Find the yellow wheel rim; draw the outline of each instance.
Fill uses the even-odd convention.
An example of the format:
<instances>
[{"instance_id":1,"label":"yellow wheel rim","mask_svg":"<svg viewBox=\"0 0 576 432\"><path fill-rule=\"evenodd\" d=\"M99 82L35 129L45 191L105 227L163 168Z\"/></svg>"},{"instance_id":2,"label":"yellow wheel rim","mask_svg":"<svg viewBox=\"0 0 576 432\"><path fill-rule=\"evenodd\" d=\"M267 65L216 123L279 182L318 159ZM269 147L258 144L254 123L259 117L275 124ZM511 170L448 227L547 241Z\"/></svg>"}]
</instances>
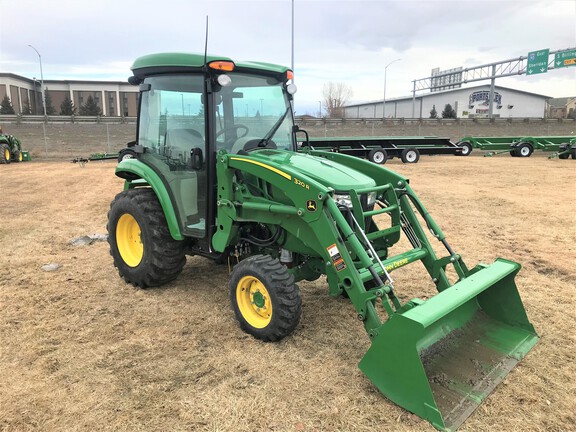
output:
<instances>
[{"instance_id":1,"label":"yellow wheel rim","mask_svg":"<svg viewBox=\"0 0 576 432\"><path fill-rule=\"evenodd\" d=\"M143 257L144 251L144 247L141 240L141 230L139 224L133 216L129 214L124 214L119 218L116 229L116 240L119 253L126 264L131 267L135 267L139 265Z\"/></svg>"},{"instance_id":2,"label":"yellow wheel rim","mask_svg":"<svg viewBox=\"0 0 576 432\"><path fill-rule=\"evenodd\" d=\"M5 159L6 161L10 160L10 152L6 147L5 152Z\"/></svg>"},{"instance_id":3,"label":"yellow wheel rim","mask_svg":"<svg viewBox=\"0 0 576 432\"><path fill-rule=\"evenodd\" d=\"M18 158L21 163L23 161L23 157L22 153L19 153Z\"/></svg>"},{"instance_id":4,"label":"yellow wheel rim","mask_svg":"<svg viewBox=\"0 0 576 432\"><path fill-rule=\"evenodd\" d=\"M236 298L239 310L244 319L254 328L264 328L270 323L272 315L272 304L269 293L262 282L257 278L253 276L244 276L238 283L236 289Z\"/></svg>"}]
</instances>

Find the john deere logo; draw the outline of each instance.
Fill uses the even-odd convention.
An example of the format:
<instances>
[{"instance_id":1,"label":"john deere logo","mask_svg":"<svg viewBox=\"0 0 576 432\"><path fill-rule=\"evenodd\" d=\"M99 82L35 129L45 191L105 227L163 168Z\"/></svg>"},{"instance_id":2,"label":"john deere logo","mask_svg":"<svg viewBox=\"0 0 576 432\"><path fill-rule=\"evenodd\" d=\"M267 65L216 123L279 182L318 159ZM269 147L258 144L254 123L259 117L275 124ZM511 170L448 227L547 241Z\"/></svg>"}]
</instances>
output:
<instances>
[{"instance_id":1,"label":"john deere logo","mask_svg":"<svg viewBox=\"0 0 576 432\"><path fill-rule=\"evenodd\" d=\"M306 203L306 207L309 212L315 212L317 209L317 205L315 200L308 200Z\"/></svg>"}]
</instances>

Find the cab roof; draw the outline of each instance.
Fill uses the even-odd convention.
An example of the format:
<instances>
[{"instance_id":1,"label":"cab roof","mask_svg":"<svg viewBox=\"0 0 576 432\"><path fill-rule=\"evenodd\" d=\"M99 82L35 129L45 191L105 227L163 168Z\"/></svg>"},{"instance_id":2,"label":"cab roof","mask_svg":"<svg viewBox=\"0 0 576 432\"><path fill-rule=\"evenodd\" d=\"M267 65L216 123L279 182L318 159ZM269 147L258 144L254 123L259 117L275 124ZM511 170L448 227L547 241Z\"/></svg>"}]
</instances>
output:
<instances>
[{"instance_id":1,"label":"cab roof","mask_svg":"<svg viewBox=\"0 0 576 432\"><path fill-rule=\"evenodd\" d=\"M151 54L140 57L135 60L131 68L135 76L142 77L152 74L171 72L201 71L205 63L205 59L204 54L194 53L172 52ZM235 63L235 70L251 71L275 74L281 74L286 73L290 68L283 66L269 63L248 61L235 61L228 57L212 55L206 55L206 64L215 61L227 61Z\"/></svg>"}]
</instances>

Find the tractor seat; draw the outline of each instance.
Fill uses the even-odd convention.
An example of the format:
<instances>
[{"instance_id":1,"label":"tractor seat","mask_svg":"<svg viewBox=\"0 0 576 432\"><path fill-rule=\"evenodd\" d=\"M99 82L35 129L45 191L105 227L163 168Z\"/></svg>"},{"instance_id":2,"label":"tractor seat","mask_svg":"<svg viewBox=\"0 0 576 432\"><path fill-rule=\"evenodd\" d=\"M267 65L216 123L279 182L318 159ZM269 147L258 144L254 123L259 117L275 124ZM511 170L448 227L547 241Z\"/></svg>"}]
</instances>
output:
<instances>
[{"instance_id":1,"label":"tractor seat","mask_svg":"<svg viewBox=\"0 0 576 432\"><path fill-rule=\"evenodd\" d=\"M170 157L174 159L182 159L182 161L186 162L190 155L190 151L194 148L204 148L204 140L200 132L194 129L169 129L166 133L165 145L167 150L170 151Z\"/></svg>"}]
</instances>

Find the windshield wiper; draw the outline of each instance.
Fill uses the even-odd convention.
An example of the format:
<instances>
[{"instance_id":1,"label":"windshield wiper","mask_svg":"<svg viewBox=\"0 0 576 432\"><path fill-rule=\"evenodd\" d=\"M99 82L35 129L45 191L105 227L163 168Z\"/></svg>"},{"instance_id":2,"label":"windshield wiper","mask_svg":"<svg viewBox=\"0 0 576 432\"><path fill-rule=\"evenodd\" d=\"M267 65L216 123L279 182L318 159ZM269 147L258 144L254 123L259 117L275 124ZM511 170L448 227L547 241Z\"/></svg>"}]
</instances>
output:
<instances>
[{"instance_id":1,"label":"windshield wiper","mask_svg":"<svg viewBox=\"0 0 576 432\"><path fill-rule=\"evenodd\" d=\"M284 113L277 121L270 130L258 143L257 147L266 147L268 144L270 140L275 134L280 127L283 122L290 111L291 109L291 105L289 104L285 112Z\"/></svg>"}]
</instances>

